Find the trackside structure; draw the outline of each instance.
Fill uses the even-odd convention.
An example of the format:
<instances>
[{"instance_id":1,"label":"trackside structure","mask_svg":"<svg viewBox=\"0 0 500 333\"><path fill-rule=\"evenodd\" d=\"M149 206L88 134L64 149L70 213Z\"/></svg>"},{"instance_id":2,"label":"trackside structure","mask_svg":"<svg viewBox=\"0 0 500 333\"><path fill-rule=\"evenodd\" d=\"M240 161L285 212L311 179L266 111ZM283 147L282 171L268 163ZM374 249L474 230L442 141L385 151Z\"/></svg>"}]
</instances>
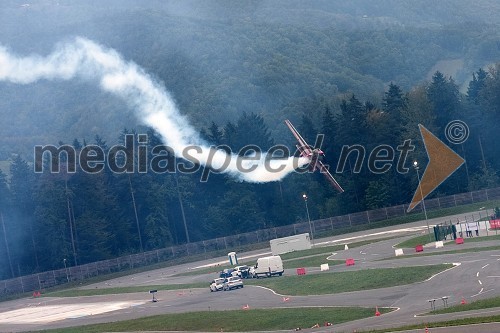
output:
<instances>
[{"instance_id":1,"label":"trackside structure","mask_svg":"<svg viewBox=\"0 0 500 333\"><path fill-rule=\"evenodd\" d=\"M310 249L311 247L311 242L310 237L308 233L304 233L300 234L286 237L278 238L270 240L271 251L273 255L278 255L295 251Z\"/></svg>"}]
</instances>

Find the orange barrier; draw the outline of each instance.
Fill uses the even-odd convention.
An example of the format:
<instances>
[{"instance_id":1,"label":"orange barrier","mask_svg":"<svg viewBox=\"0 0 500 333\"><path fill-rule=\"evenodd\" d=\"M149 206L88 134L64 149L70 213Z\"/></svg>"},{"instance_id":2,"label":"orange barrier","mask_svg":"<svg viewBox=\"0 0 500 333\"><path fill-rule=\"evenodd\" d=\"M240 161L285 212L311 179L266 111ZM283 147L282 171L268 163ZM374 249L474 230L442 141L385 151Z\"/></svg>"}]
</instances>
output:
<instances>
[{"instance_id":1,"label":"orange barrier","mask_svg":"<svg viewBox=\"0 0 500 333\"><path fill-rule=\"evenodd\" d=\"M423 252L424 248L423 250L423 245L417 245L415 248L416 252Z\"/></svg>"},{"instance_id":2,"label":"orange barrier","mask_svg":"<svg viewBox=\"0 0 500 333\"><path fill-rule=\"evenodd\" d=\"M305 275L306 273L306 272L305 268L297 268L297 275Z\"/></svg>"},{"instance_id":3,"label":"orange barrier","mask_svg":"<svg viewBox=\"0 0 500 333\"><path fill-rule=\"evenodd\" d=\"M355 262L353 258L349 258L347 259L346 260L346 266L348 266L355 265Z\"/></svg>"},{"instance_id":4,"label":"orange barrier","mask_svg":"<svg viewBox=\"0 0 500 333\"><path fill-rule=\"evenodd\" d=\"M490 225L490 229L500 229L500 219L489 220Z\"/></svg>"},{"instance_id":5,"label":"orange barrier","mask_svg":"<svg viewBox=\"0 0 500 333\"><path fill-rule=\"evenodd\" d=\"M464 239L461 237L457 238L456 237L455 243L458 244L462 244L464 243Z\"/></svg>"}]
</instances>

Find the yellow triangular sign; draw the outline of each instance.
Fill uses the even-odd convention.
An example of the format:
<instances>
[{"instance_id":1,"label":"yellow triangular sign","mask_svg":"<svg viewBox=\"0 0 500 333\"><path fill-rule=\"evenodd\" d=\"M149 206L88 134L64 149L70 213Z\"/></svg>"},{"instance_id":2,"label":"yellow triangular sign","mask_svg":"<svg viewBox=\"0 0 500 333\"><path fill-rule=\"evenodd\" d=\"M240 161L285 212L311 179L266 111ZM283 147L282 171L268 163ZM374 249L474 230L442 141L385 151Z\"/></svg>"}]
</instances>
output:
<instances>
[{"instance_id":1,"label":"yellow triangular sign","mask_svg":"<svg viewBox=\"0 0 500 333\"><path fill-rule=\"evenodd\" d=\"M408 208L408 212L412 210L428 195L433 191L445 180L459 168L465 161L464 159L457 154L422 125L419 123L419 127L421 134L429 160L429 163L425 170L411 203Z\"/></svg>"}]
</instances>

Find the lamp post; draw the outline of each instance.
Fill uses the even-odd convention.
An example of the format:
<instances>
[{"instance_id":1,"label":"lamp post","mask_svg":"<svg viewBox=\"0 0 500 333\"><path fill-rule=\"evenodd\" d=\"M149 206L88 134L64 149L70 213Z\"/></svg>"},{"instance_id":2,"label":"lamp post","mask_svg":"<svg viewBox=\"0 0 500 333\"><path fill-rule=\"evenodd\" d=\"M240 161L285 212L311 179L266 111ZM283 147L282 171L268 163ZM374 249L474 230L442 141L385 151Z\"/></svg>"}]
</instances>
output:
<instances>
[{"instance_id":1,"label":"lamp post","mask_svg":"<svg viewBox=\"0 0 500 333\"><path fill-rule=\"evenodd\" d=\"M313 233L312 224L310 218L307 201L308 198L306 194L304 192L303 197L305 204L307 216L308 221L310 230L311 238L311 242L313 246L314 244L314 237Z\"/></svg>"},{"instance_id":2,"label":"lamp post","mask_svg":"<svg viewBox=\"0 0 500 333\"><path fill-rule=\"evenodd\" d=\"M419 170L418 162L415 160L413 163L413 165L415 169L417 174L418 186L420 188L421 200L426 223L429 237L430 242L432 242L432 238L430 232L429 224L428 223L428 219L426 211L425 202L423 195L422 188L420 181Z\"/></svg>"},{"instance_id":3,"label":"lamp post","mask_svg":"<svg viewBox=\"0 0 500 333\"><path fill-rule=\"evenodd\" d=\"M69 277L66 263L66 259L64 257L63 261L65 269L66 276L67 278L68 283L69 281Z\"/></svg>"}]
</instances>

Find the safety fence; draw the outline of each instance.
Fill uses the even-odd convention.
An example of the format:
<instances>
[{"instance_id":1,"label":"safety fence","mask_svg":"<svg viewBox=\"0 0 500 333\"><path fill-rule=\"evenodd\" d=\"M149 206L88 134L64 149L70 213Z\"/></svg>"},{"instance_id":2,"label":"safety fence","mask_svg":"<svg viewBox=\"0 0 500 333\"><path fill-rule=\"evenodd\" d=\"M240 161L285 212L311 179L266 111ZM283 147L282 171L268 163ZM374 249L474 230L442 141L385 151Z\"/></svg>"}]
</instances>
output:
<instances>
[{"instance_id":1,"label":"safety fence","mask_svg":"<svg viewBox=\"0 0 500 333\"><path fill-rule=\"evenodd\" d=\"M188 256L198 256L202 259L206 253L224 250L233 250L244 246L268 241L275 238L290 236L303 233L308 233L312 227L314 233L328 232L337 229L367 224L407 215L408 204L360 212L311 221L311 226L308 221L284 226L265 229L230 236L173 246L161 249L144 252L101 261L44 272L0 281L0 296L43 290L47 288L73 281L78 281L97 276L144 266ZM425 209L429 211L492 200L500 200L500 188L490 189L470 192L425 200ZM423 205L420 204L411 214L423 212ZM485 211L483 216L470 216L469 219L479 219L487 216Z\"/></svg>"}]
</instances>

